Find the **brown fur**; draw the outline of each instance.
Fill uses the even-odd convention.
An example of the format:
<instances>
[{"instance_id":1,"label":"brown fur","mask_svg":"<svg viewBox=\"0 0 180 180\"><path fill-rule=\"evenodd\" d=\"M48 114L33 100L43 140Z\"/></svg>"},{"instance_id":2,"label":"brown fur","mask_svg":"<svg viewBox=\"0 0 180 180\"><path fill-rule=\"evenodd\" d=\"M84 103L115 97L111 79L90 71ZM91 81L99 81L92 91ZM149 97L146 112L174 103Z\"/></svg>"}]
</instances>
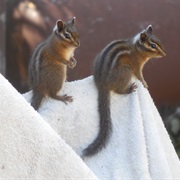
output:
<instances>
[{"instance_id":1,"label":"brown fur","mask_svg":"<svg viewBox=\"0 0 180 180\"><path fill-rule=\"evenodd\" d=\"M79 35L74 27L74 19L66 23L65 23L60 20L57 21L57 28L47 40L43 42L37 47L32 56L29 68L30 79L32 87L33 95L31 103L35 110L39 110L38 109L44 97L48 96L57 100L63 101L64 103L71 102L73 100L71 96L63 95L56 95L61 90L66 79L66 75L67 67L74 68L76 64L76 60L73 58L74 54L74 50L79 46ZM72 35L70 38L66 39L65 34L67 32Z\"/></svg>"}]
</instances>

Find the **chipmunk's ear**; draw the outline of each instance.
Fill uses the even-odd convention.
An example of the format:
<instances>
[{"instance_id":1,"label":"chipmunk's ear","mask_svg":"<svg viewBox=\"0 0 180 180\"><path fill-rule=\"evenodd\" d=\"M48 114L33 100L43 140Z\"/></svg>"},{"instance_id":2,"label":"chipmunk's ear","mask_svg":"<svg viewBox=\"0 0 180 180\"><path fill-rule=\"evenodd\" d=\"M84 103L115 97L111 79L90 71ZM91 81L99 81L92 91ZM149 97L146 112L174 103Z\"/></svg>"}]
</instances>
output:
<instances>
[{"instance_id":1,"label":"chipmunk's ear","mask_svg":"<svg viewBox=\"0 0 180 180\"><path fill-rule=\"evenodd\" d=\"M56 23L58 33L59 32L61 32L63 30L64 26L64 22L63 21L59 19Z\"/></svg>"},{"instance_id":2,"label":"chipmunk's ear","mask_svg":"<svg viewBox=\"0 0 180 180\"><path fill-rule=\"evenodd\" d=\"M146 33L147 32L142 32L140 35L139 43L142 44L146 41L148 37Z\"/></svg>"},{"instance_id":3,"label":"chipmunk's ear","mask_svg":"<svg viewBox=\"0 0 180 180\"><path fill-rule=\"evenodd\" d=\"M76 17L73 17L71 21L71 24L74 25L75 23L75 21Z\"/></svg>"},{"instance_id":4,"label":"chipmunk's ear","mask_svg":"<svg viewBox=\"0 0 180 180\"><path fill-rule=\"evenodd\" d=\"M153 32L153 30L152 25L150 25L146 28L146 32L148 32L150 34L154 33Z\"/></svg>"}]
</instances>

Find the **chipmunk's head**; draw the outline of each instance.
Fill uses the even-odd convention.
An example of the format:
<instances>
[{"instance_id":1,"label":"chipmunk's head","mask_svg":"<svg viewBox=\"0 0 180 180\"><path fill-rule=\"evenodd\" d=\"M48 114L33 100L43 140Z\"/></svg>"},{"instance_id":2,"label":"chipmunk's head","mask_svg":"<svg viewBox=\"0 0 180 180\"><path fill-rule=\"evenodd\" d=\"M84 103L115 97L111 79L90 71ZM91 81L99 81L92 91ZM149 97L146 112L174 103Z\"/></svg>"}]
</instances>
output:
<instances>
[{"instance_id":1,"label":"chipmunk's head","mask_svg":"<svg viewBox=\"0 0 180 180\"><path fill-rule=\"evenodd\" d=\"M138 39L136 38L137 39L136 44L140 52L144 53L147 57L148 59L153 58L160 58L166 56L166 54L164 50L164 48L160 40L154 35L153 34L153 29L151 25L148 26L148 27L139 34Z\"/></svg>"},{"instance_id":2,"label":"chipmunk's head","mask_svg":"<svg viewBox=\"0 0 180 180\"><path fill-rule=\"evenodd\" d=\"M54 29L55 32L57 36L59 36L66 44L71 45L75 47L81 46L80 45L80 43L79 34L76 29L74 25L75 25L75 17L73 17L70 21L66 22L63 22L63 21L59 19L56 23L56 25Z\"/></svg>"}]
</instances>

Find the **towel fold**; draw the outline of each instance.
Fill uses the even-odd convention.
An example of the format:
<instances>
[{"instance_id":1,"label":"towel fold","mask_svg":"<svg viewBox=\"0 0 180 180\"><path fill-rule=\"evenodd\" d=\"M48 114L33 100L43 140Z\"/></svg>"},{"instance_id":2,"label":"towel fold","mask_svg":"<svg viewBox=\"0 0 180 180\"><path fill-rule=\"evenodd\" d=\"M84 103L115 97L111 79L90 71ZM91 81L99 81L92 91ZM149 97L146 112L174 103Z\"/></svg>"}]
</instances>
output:
<instances>
[{"instance_id":1,"label":"towel fold","mask_svg":"<svg viewBox=\"0 0 180 180\"><path fill-rule=\"evenodd\" d=\"M0 144L0 177L3 179L44 179L48 180L53 179L98 179L92 172L85 164L82 160L64 141L40 116L26 101L0 74Z\"/></svg>"}]
</instances>

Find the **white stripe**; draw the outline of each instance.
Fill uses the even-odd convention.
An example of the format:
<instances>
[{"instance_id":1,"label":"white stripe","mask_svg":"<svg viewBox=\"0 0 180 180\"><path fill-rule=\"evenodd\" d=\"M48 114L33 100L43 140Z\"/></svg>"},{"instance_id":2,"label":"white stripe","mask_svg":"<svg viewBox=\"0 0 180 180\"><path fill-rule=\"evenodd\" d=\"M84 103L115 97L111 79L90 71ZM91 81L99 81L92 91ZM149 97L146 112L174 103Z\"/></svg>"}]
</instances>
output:
<instances>
[{"instance_id":1,"label":"white stripe","mask_svg":"<svg viewBox=\"0 0 180 180\"><path fill-rule=\"evenodd\" d=\"M53 31L54 33L57 29L57 25L55 25L53 29Z\"/></svg>"},{"instance_id":2,"label":"white stripe","mask_svg":"<svg viewBox=\"0 0 180 180\"><path fill-rule=\"evenodd\" d=\"M111 69L109 70L113 70L113 69L117 62L119 56L122 55L126 54L130 54L130 50L125 50L120 52L119 52L114 59L112 65L111 64Z\"/></svg>"},{"instance_id":3,"label":"white stripe","mask_svg":"<svg viewBox=\"0 0 180 180\"><path fill-rule=\"evenodd\" d=\"M135 43L136 45L136 43L140 38L140 33L138 34L134 37L132 41L134 45Z\"/></svg>"}]
</instances>

